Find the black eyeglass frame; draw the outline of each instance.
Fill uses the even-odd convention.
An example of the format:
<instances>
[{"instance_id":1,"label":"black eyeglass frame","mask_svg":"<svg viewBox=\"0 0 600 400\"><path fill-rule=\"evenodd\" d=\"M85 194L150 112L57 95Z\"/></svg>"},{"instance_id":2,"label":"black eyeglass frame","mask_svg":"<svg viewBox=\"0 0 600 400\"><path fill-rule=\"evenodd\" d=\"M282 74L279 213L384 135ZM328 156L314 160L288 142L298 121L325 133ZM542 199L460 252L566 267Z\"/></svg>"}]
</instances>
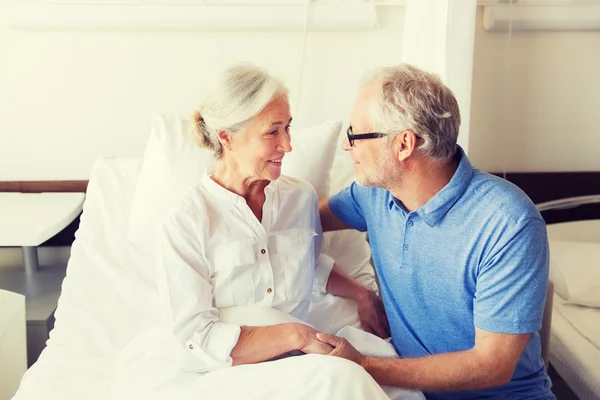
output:
<instances>
[{"instance_id":1,"label":"black eyeglass frame","mask_svg":"<svg viewBox=\"0 0 600 400\"><path fill-rule=\"evenodd\" d=\"M347 136L349 143L349 144L352 148L355 140L369 139L380 138L386 136L387 136L387 134L374 132L372 133L354 134L352 132L352 126L347 127Z\"/></svg>"},{"instance_id":2,"label":"black eyeglass frame","mask_svg":"<svg viewBox=\"0 0 600 400\"><path fill-rule=\"evenodd\" d=\"M370 139L379 138L384 137L389 135L390 134L376 132L359 134L353 134L352 131L352 126L347 127L347 136L350 147L353 147L354 143L355 140ZM415 135L417 139L420 139L421 137L417 135Z\"/></svg>"}]
</instances>

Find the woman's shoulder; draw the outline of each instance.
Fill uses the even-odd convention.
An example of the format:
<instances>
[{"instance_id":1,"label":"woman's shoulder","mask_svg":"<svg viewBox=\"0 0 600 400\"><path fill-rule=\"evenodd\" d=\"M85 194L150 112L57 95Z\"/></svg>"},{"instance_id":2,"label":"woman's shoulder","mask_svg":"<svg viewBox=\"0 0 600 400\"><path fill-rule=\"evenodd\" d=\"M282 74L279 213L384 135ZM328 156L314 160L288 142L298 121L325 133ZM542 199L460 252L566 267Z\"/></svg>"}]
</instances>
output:
<instances>
[{"instance_id":1,"label":"woman's shoulder","mask_svg":"<svg viewBox=\"0 0 600 400\"><path fill-rule=\"evenodd\" d=\"M197 221L205 215L206 211L206 204L205 200L208 194L203 189L201 184L192 187L180 196L177 201L174 201L166 213L169 221L176 224L191 220Z\"/></svg>"}]
</instances>

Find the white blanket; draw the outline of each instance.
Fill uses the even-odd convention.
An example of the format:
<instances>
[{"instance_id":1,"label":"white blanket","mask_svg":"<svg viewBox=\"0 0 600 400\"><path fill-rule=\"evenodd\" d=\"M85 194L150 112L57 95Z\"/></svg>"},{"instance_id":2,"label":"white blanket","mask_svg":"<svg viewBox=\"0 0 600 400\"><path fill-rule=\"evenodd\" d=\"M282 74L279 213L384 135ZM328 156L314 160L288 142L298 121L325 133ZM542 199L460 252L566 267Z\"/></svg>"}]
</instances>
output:
<instances>
[{"instance_id":1,"label":"white blanket","mask_svg":"<svg viewBox=\"0 0 600 400\"><path fill-rule=\"evenodd\" d=\"M80 226L77 233L56 313L56 323L47 346L37 363L26 372L14 400L75 400L90 399L107 400L116 381L115 376L127 355L123 348L143 344L133 339L142 332L147 331L158 321L158 304L153 275L153 258L130 245L125 237L128 218L139 165L139 159L106 159L98 162L92 174ZM363 378L354 381L353 373L347 373L340 378L332 374L342 365L355 372L360 371L360 366L331 357L302 356L291 359L251 366L230 368L200 379L196 374L173 376L150 363L144 366L147 373L146 379L153 375L155 385L164 384L163 392L198 398L278 398L302 397L294 388L306 389L305 399L312 399L310 386L324 398L330 398L329 391L341 398L345 392L338 387L348 384L349 390L361 384L370 394L364 398L381 398L381 392L364 372L357 374ZM359 327L355 303L335 296L313 293L308 322L321 331L336 333L346 325ZM156 355L152 347L142 348L139 364ZM294 370L294 376L304 373L306 377L286 383L286 374ZM335 385L330 387L326 383L330 376ZM405 392L406 398L422 398L422 396L408 397L413 393ZM286 370L287 365L295 365ZM137 395L128 399L138 399Z\"/></svg>"},{"instance_id":2,"label":"white blanket","mask_svg":"<svg viewBox=\"0 0 600 400\"><path fill-rule=\"evenodd\" d=\"M303 355L263 363L226 368L206 374L189 373L179 370L172 362L172 355L164 350L165 335L157 330L150 330L134 340L122 354L114 372L112 394L114 400L137 398L152 399L240 399L321 399L325 400L348 399L424 399L423 394L389 387L380 387L364 369L353 362L331 356ZM290 322L305 323L275 309L252 307L234 307L220 310L221 321L250 326L262 326ZM354 327L348 326L336 333L345 338L364 354L385 357L398 357L392 345L388 342Z\"/></svg>"}]
</instances>

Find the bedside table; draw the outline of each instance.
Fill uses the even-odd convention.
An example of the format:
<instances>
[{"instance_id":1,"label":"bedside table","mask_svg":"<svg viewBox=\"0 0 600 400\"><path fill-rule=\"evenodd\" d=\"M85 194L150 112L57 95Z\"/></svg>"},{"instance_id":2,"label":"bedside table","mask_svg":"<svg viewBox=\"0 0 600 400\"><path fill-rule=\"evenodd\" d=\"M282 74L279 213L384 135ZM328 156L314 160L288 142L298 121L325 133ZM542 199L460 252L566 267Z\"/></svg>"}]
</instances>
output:
<instances>
[{"instance_id":1,"label":"bedside table","mask_svg":"<svg viewBox=\"0 0 600 400\"><path fill-rule=\"evenodd\" d=\"M0 289L6 290L25 295L26 299L27 341L28 365L31 366L37 359L44 347L50 331L54 325L54 313L60 293L62 281L65 277L66 267L39 268L37 247L64 229L81 213L85 193L7 193L1 192L0 197L0 247L21 247L23 256L23 267L8 267L0 269Z\"/></svg>"}]
</instances>

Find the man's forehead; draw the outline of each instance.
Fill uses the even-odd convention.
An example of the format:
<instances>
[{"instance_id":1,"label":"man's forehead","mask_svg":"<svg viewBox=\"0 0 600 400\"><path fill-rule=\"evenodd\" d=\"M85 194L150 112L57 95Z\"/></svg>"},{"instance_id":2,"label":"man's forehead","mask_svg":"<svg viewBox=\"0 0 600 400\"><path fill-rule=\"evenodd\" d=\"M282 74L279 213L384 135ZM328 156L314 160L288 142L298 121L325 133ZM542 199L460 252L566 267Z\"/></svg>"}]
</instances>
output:
<instances>
[{"instance_id":1,"label":"man's forehead","mask_svg":"<svg viewBox=\"0 0 600 400\"><path fill-rule=\"evenodd\" d=\"M359 128L365 127L370 125L371 109L378 93L378 87L375 85L368 85L361 89L357 95L353 107L351 115L351 123L355 125Z\"/></svg>"}]
</instances>

